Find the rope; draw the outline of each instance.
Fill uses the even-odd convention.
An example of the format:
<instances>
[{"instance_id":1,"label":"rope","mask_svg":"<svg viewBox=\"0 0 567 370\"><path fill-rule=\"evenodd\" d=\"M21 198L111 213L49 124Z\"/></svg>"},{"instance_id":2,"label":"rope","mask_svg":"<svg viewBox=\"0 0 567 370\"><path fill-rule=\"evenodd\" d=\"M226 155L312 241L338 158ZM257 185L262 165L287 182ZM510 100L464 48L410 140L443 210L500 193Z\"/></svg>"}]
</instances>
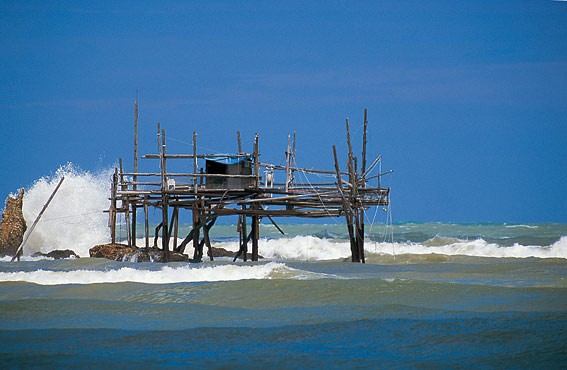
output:
<instances>
[{"instance_id":1,"label":"rope","mask_svg":"<svg viewBox=\"0 0 567 370\"><path fill-rule=\"evenodd\" d=\"M79 214L70 215L58 217L50 218L44 220L44 222L47 221L57 220L75 217L80 216L85 216L95 214L99 214L103 212L101 211L96 211L94 212L90 212Z\"/></svg>"},{"instance_id":2,"label":"rope","mask_svg":"<svg viewBox=\"0 0 567 370\"><path fill-rule=\"evenodd\" d=\"M166 139L182 143L192 147L193 145L193 143L187 142L183 140L178 139L173 137L168 136L168 138ZM216 150L200 146L201 145L197 145L197 148L205 150L210 152L214 154L222 154L222 153Z\"/></svg>"},{"instance_id":3,"label":"rope","mask_svg":"<svg viewBox=\"0 0 567 370\"><path fill-rule=\"evenodd\" d=\"M307 177L305 171L302 170L297 172L301 172L299 173L303 175L304 178L312 189L314 190L318 197L322 205L326 212L332 220L336 223L338 223L335 219L330 213L322 200L321 196L320 196L319 192L317 192Z\"/></svg>"}]
</instances>

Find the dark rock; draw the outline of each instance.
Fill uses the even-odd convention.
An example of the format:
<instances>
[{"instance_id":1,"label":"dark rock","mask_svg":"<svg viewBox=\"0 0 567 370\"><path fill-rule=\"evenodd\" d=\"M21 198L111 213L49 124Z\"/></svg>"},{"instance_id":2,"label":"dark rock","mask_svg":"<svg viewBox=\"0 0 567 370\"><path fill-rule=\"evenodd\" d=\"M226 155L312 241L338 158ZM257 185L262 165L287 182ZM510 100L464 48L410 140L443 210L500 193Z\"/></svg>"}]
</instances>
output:
<instances>
[{"instance_id":1,"label":"dark rock","mask_svg":"<svg viewBox=\"0 0 567 370\"><path fill-rule=\"evenodd\" d=\"M123 244L115 243L116 244L108 243L110 244L97 245L89 250L90 257L97 258L104 258L117 261L140 262L164 262L163 250L156 248L143 248L131 247ZM187 255L172 251L169 254L169 262L201 262L189 258ZM222 248L218 248L212 247L213 257L234 257L235 253ZM248 260L251 260L251 255L249 252L247 255Z\"/></svg>"},{"instance_id":2,"label":"dark rock","mask_svg":"<svg viewBox=\"0 0 567 370\"><path fill-rule=\"evenodd\" d=\"M48 257L56 259L81 258L73 251L71 250L54 250L48 253L46 253L38 252L33 254L32 257Z\"/></svg>"},{"instance_id":3,"label":"dark rock","mask_svg":"<svg viewBox=\"0 0 567 370\"><path fill-rule=\"evenodd\" d=\"M116 244L108 243L110 244L97 245L89 250L90 257L97 258L104 258L117 261L142 262L164 262L163 251L157 248L141 248L131 247L123 244L115 243ZM169 252L169 262L191 262L188 256L177 252Z\"/></svg>"},{"instance_id":4,"label":"dark rock","mask_svg":"<svg viewBox=\"0 0 567 370\"><path fill-rule=\"evenodd\" d=\"M212 247L213 257L228 257L233 258L236 254L236 252L226 250L226 249L219 247ZM251 253L247 253L247 258L248 260L252 260L252 255ZM259 255L257 258L262 259L265 258ZM243 258L242 254L239 258L239 260Z\"/></svg>"},{"instance_id":5,"label":"dark rock","mask_svg":"<svg viewBox=\"0 0 567 370\"><path fill-rule=\"evenodd\" d=\"M24 190L23 188L19 190L17 197L8 196L5 203L5 208L2 214L2 219L0 222L0 256L4 256L8 255L13 256L22 242L24 234L27 228L25 220L23 216L22 208L23 202Z\"/></svg>"},{"instance_id":6,"label":"dark rock","mask_svg":"<svg viewBox=\"0 0 567 370\"><path fill-rule=\"evenodd\" d=\"M235 253L236 252L229 251L223 248L217 247L212 247L213 257L234 257Z\"/></svg>"}]
</instances>

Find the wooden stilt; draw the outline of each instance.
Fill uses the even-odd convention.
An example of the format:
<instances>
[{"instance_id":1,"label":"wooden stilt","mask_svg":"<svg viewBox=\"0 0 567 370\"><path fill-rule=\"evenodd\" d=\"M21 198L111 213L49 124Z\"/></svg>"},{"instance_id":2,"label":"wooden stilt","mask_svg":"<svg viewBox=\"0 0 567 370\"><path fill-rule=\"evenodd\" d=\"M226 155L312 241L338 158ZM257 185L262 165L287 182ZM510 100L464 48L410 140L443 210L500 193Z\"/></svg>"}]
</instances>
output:
<instances>
[{"instance_id":1,"label":"wooden stilt","mask_svg":"<svg viewBox=\"0 0 567 370\"><path fill-rule=\"evenodd\" d=\"M117 203L117 199L118 175L118 170L116 167L115 169L112 180L111 200L111 204L109 212L110 212L110 216L111 238L111 243L114 244L116 243L116 235Z\"/></svg>"},{"instance_id":2,"label":"wooden stilt","mask_svg":"<svg viewBox=\"0 0 567 370\"><path fill-rule=\"evenodd\" d=\"M123 210L125 217L126 229L127 241L127 245L130 246L132 245L132 241L131 234L130 224L129 205L127 197L121 197L121 209ZM124 178L123 163L122 158L119 158L119 177L121 185L121 191L127 190L127 186L124 183Z\"/></svg>"},{"instance_id":3,"label":"wooden stilt","mask_svg":"<svg viewBox=\"0 0 567 370\"><path fill-rule=\"evenodd\" d=\"M247 223L246 216L242 214L242 228L243 242L242 247L243 257L243 261L246 262L247 260L248 247L248 243L249 239L247 235Z\"/></svg>"},{"instance_id":4,"label":"wooden stilt","mask_svg":"<svg viewBox=\"0 0 567 370\"><path fill-rule=\"evenodd\" d=\"M177 246L178 225L178 219L179 207L174 207L173 210L169 227L169 231L168 235L172 235L174 236L173 241L173 250L175 250Z\"/></svg>"},{"instance_id":5,"label":"wooden stilt","mask_svg":"<svg viewBox=\"0 0 567 370\"><path fill-rule=\"evenodd\" d=\"M165 130L162 130L161 135L161 176L162 184L161 182L162 190L162 248L164 255L164 261L169 263L169 230L168 226L169 200L168 189L166 173L167 173L166 166L166 145Z\"/></svg>"},{"instance_id":6,"label":"wooden stilt","mask_svg":"<svg viewBox=\"0 0 567 370\"><path fill-rule=\"evenodd\" d=\"M258 252L259 230L259 217L257 216L252 216L251 220L252 248L252 261L258 261L258 257L259 253Z\"/></svg>"},{"instance_id":7,"label":"wooden stilt","mask_svg":"<svg viewBox=\"0 0 567 370\"><path fill-rule=\"evenodd\" d=\"M216 217L215 217L208 223L207 223L203 229L204 239L204 241L207 247L207 253L211 261L215 260L214 259L213 252L211 243L210 238L209 232L212 227L216 221Z\"/></svg>"},{"instance_id":8,"label":"wooden stilt","mask_svg":"<svg viewBox=\"0 0 567 370\"><path fill-rule=\"evenodd\" d=\"M239 131L237 131L237 138L238 154L244 153L243 152L242 150L241 135Z\"/></svg>"},{"instance_id":9,"label":"wooden stilt","mask_svg":"<svg viewBox=\"0 0 567 370\"><path fill-rule=\"evenodd\" d=\"M149 223L148 204L148 196L145 196L144 205L143 203L144 213L144 221L145 239L145 248L149 248Z\"/></svg>"},{"instance_id":10,"label":"wooden stilt","mask_svg":"<svg viewBox=\"0 0 567 370\"><path fill-rule=\"evenodd\" d=\"M238 225L240 245L239 250L234 257L233 262L237 260L241 255L245 263L247 260L248 242L250 238L247 233L246 222L246 216L243 214L239 216L239 221ZM242 207L245 209L245 206Z\"/></svg>"},{"instance_id":11,"label":"wooden stilt","mask_svg":"<svg viewBox=\"0 0 567 370\"><path fill-rule=\"evenodd\" d=\"M357 250L354 232L353 224L353 220L352 209L350 205L343 192L343 187L340 172L337 154L336 153L336 148L337 147L333 146L333 152L336 172L338 189L341 196L344 212L345 220L346 220L349 237L351 252L351 258L352 262L357 262Z\"/></svg>"},{"instance_id":12,"label":"wooden stilt","mask_svg":"<svg viewBox=\"0 0 567 370\"><path fill-rule=\"evenodd\" d=\"M366 169L367 155L366 151L367 147L367 127L368 123L367 116L367 110L365 107L364 112L363 130L362 151L362 159L361 168L360 175L361 173L360 185L363 189L366 188L366 177L365 179ZM365 223L365 210L363 205L360 205L359 212L359 229L358 234L360 239L359 243L362 263L365 263L364 241Z\"/></svg>"},{"instance_id":13,"label":"wooden stilt","mask_svg":"<svg viewBox=\"0 0 567 370\"><path fill-rule=\"evenodd\" d=\"M193 228L192 232L193 234L192 236L194 252L193 259L196 261L200 261L202 257L202 253L200 253L200 229L201 227L199 211L196 208L192 210L193 216Z\"/></svg>"},{"instance_id":14,"label":"wooden stilt","mask_svg":"<svg viewBox=\"0 0 567 370\"><path fill-rule=\"evenodd\" d=\"M135 106L134 113L134 151L133 164L134 174L132 178L133 182L133 190L137 192L137 184L138 162L138 96L136 96ZM131 231L132 245L136 248L137 229L137 208L135 203L132 203L132 211L131 209L132 217L132 227Z\"/></svg>"}]
</instances>

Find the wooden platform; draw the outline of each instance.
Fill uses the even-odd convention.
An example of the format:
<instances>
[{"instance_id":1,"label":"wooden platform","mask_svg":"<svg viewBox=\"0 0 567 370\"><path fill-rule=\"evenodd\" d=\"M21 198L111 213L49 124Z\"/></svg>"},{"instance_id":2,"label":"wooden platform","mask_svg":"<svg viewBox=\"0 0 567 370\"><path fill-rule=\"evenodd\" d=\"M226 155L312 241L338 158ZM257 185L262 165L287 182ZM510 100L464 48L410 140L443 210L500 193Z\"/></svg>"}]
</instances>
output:
<instances>
[{"instance_id":1,"label":"wooden platform","mask_svg":"<svg viewBox=\"0 0 567 370\"><path fill-rule=\"evenodd\" d=\"M167 152L165 131L158 123L157 138L159 150L158 154L146 154L141 158L156 161L158 171L151 173L138 172L138 143L137 102L135 108L134 141L134 172L124 172L120 160L120 168L115 168L110 199L111 203L109 211L112 243L116 242L117 214L123 213L127 224L127 244L133 247L136 239L137 209L143 209L145 228L145 248L150 247L150 234L148 216L150 206L161 210L161 222L153 234L154 246L160 234L162 239L161 248L167 262L170 251L185 253L188 243L193 246L193 260L202 260L204 246L211 248L209 232L219 217L237 215L238 219L237 231L240 236L240 248L234 259L241 257L245 260L250 241L252 245L252 260L258 260L259 223L263 218L272 223L283 233L275 221L277 217L297 217L308 218L345 217L350 240L352 261L364 263L364 221L365 210L374 206L385 206L389 204L390 189L379 186L381 177L391 171L369 176L381 158L376 158L368 167L366 158L367 114L365 109L360 166L357 158L353 153L348 118L346 124L348 154L346 171L340 169L335 146L331 147L335 165L333 170L321 170L298 168L295 164L295 135L289 137L284 167L259 161L259 135L255 135L252 153L242 153L241 134L237 133L238 153L207 155L197 153L197 133L193 133L193 154L172 154ZM179 215L181 211L192 213L192 229L183 242L177 245L179 234ZM167 172L167 164L176 159L192 160L193 171L186 173ZM314 175L327 175L334 181L326 183L312 182L308 178ZM299 182L296 177L300 172L305 182ZM280 183L274 182L276 178L286 180Z\"/></svg>"}]
</instances>

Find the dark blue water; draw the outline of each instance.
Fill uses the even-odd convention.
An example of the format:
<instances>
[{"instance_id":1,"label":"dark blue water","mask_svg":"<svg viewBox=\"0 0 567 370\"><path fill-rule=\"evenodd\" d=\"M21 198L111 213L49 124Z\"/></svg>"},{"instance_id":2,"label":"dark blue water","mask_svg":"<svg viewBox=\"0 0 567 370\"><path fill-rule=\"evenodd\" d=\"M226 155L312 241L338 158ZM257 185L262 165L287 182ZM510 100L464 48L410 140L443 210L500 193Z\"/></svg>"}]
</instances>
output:
<instances>
[{"instance_id":1,"label":"dark blue water","mask_svg":"<svg viewBox=\"0 0 567 370\"><path fill-rule=\"evenodd\" d=\"M224 368L384 368L441 368L452 367L475 368L561 368L567 364L565 341L567 337L567 315L535 313L500 313L496 315L463 315L459 317L439 317L435 319L410 319L398 318L334 322L311 325L290 325L266 328L201 328L162 331L156 330L143 331L107 329L65 329L0 331L2 346L0 353L4 368L20 367L79 368L197 367Z\"/></svg>"}]
</instances>

